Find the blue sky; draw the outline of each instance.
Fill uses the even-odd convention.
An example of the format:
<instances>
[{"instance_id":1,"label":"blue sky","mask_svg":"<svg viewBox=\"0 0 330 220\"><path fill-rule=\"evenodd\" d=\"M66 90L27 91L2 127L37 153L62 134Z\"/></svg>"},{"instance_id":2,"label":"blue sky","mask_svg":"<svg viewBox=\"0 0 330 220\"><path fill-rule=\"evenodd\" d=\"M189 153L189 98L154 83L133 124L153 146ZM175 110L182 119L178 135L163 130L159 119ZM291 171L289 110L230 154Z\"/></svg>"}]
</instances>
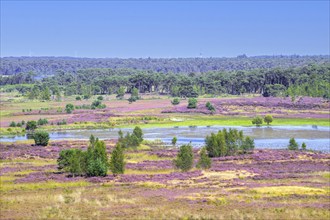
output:
<instances>
[{"instance_id":1,"label":"blue sky","mask_svg":"<svg viewBox=\"0 0 330 220\"><path fill-rule=\"evenodd\" d=\"M206 1L182 1L178 2L170 1L153 2L149 1L132 2L98 1L5 1L1 0L1 57L8 56L67 56L90 57L120 57L124 58L133 57L199 57L201 53L203 57L232 57L240 54L255 55L286 55L291 54L308 55L329 54L329 1Z\"/></svg>"}]
</instances>

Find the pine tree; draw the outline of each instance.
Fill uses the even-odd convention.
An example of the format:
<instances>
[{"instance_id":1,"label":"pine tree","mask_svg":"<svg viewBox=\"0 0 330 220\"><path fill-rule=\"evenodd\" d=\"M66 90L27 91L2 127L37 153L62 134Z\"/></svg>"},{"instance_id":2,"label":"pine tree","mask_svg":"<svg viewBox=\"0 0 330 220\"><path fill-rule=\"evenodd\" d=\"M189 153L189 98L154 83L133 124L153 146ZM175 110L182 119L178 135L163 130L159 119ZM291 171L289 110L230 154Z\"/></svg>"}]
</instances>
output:
<instances>
[{"instance_id":1,"label":"pine tree","mask_svg":"<svg viewBox=\"0 0 330 220\"><path fill-rule=\"evenodd\" d=\"M175 146L177 142L177 137L173 137L171 142L173 146Z\"/></svg>"},{"instance_id":2,"label":"pine tree","mask_svg":"<svg viewBox=\"0 0 330 220\"><path fill-rule=\"evenodd\" d=\"M174 161L175 166L183 171L187 171L191 169L193 165L193 154L192 147L189 143L188 145L184 145L180 146L180 149L176 159Z\"/></svg>"},{"instance_id":3,"label":"pine tree","mask_svg":"<svg viewBox=\"0 0 330 220\"><path fill-rule=\"evenodd\" d=\"M136 126L133 131L133 134L138 138L139 144L142 143L143 139L143 134L142 129L138 126Z\"/></svg>"},{"instance_id":4,"label":"pine tree","mask_svg":"<svg viewBox=\"0 0 330 220\"><path fill-rule=\"evenodd\" d=\"M291 150L298 150L298 144L295 140L294 138L290 138L289 143L288 149Z\"/></svg>"},{"instance_id":5,"label":"pine tree","mask_svg":"<svg viewBox=\"0 0 330 220\"><path fill-rule=\"evenodd\" d=\"M200 152L200 158L197 164L197 168L205 169L209 169L211 166L211 162L212 162L210 158L208 157L207 152L205 147L203 147Z\"/></svg>"},{"instance_id":6,"label":"pine tree","mask_svg":"<svg viewBox=\"0 0 330 220\"><path fill-rule=\"evenodd\" d=\"M123 150L122 145L119 141L111 154L110 164L109 165L110 169L115 177L117 175L119 174L123 174L124 173L125 165L124 158L124 154Z\"/></svg>"}]
</instances>

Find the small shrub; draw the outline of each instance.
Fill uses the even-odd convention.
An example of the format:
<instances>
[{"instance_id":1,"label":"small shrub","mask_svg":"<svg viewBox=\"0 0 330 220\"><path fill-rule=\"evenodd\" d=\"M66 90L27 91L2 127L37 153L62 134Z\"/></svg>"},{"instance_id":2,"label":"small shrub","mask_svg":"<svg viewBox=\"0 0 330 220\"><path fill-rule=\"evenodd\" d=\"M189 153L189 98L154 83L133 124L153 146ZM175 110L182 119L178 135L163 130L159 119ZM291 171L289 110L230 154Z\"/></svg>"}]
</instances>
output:
<instances>
[{"instance_id":1,"label":"small shrub","mask_svg":"<svg viewBox=\"0 0 330 220\"><path fill-rule=\"evenodd\" d=\"M264 122L267 123L268 126L273 120L273 117L270 115L266 115L264 118Z\"/></svg>"},{"instance_id":2,"label":"small shrub","mask_svg":"<svg viewBox=\"0 0 330 220\"><path fill-rule=\"evenodd\" d=\"M81 97L80 96L76 96L75 100L76 99L78 101L82 100L81 99Z\"/></svg>"},{"instance_id":3,"label":"small shrub","mask_svg":"<svg viewBox=\"0 0 330 220\"><path fill-rule=\"evenodd\" d=\"M193 108L197 108L197 99L193 98L189 98L188 100L188 104L187 108L192 109Z\"/></svg>"},{"instance_id":4,"label":"small shrub","mask_svg":"<svg viewBox=\"0 0 330 220\"><path fill-rule=\"evenodd\" d=\"M290 150L298 150L298 144L295 140L294 138L290 138L288 148Z\"/></svg>"},{"instance_id":5,"label":"small shrub","mask_svg":"<svg viewBox=\"0 0 330 220\"><path fill-rule=\"evenodd\" d=\"M46 146L48 145L49 137L49 133L45 131L38 131L33 134L33 138L34 140L36 145L39 146Z\"/></svg>"},{"instance_id":6,"label":"small shrub","mask_svg":"<svg viewBox=\"0 0 330 220\"><path fill-rule=\"evenodd\" d=\"M198 162L196 167L198 168L205 169L209 169L211 166L211 162L212 162L210 158L209 158L205 147L203 147L200 152L200 158Z\"/></svg>"},{"instance_id":7,"label":"small shrub","mask_svg":"<svg viewBox=\"0 0 330 220\"><path fill-rule=\"evenodd\" d=\"M180 99L179 98L175 98L171 101L172 105L178 105L180 103Z\"/></svg>"},{"instance_id":8,"label":"small shrub","mask_svg":"<svg viewBox=\"0 0 330 220\"><path fill-rule=\"evenodd\" d=\"M103 100L103 96L98 96L97 99L101 101Z\"/></svg>"},{"instance_id":9,"label":"small shrub","mask_svg":"<svg viewBox=\"0 0 330 220\"><path fill-rule=\"evenodd\" d=\"M37 125L41 125L39 126L43 125L48 124L48 120L46 119L39 119L37 123Z\"/></svg>"},{"instance_id":10,"label":"small shrub","mask_svg":"<svg viewBox=\"0 0 330 220\"><path fill-rule=\"evenodd\" d=\"M22 127L22 125L19 121L16 125L16 127Z\"/></svg>"},{"instance_id":11,"label":"small shrub","mask_svg":"<svg viewBox=\"0 0 330 220\"><path fill-rule=\"evenodd\" d=\"M102 103L100 100L96 100L94 101L93 102L91 106L91 109L96 109L97 108L102 109L107 107L103 104Z\"/></svg>"},{"instance_id":12,"label":"small shrub","mask_svg":"<svg viewBox=\"0 0 330 220\"><path fill-rule=\"evenodd\" d=\"M263 119L259 116L255 116L257 117L253 118L252 123L253 124L257 126L259 126L263 123Z\"/></svg>"},{"instance_id":13,"label":"small shrub","mask_svg":"<svg viewBox=\"0 0 330 220\"><path fill-rule=\"evenodd\" d=\"M57 125L66 125L67 123L65 119L61 120L63 121L59 121L58 120Z\"/></svg>"},{"instance_id":14,"label":"small shrub","mask_svg":"<svg viewBox=\"0 0 330 220\"><path fill-rule=\"evenodd\" d=\"M26 124L26 130L31 131L35 130L37 127L37 122L35 121L28 121Z\"/></svg>"},{"instance_id":15,"label":"small shrub","mask_svg":"<svg viewBox=\"0 0 330 220\"><path fill-rule=\"evenodd\" d=\"M173 146L175 146L177 142L177 137L173 137L171 142Z\"/></svg>"},{"instance_id":16,"label":"small shrub","mask_svg":"<svg viewBox=\"0 0 330 220\"><path fill-rule=\"evenodd\" d=\"M301 149L305 151L307 148L307 147L306 143L303 142L301 146Z\"/></svg>"},{"instance_id":17,"label":"small shrub","mask_svg":"<svg viewBox=\"0 0 330 220\"><path fill-rule=\"evenodd\" d=\"M22 125L25 125L25 121L23 119L21 122Z\"/></svg>"},{"instance_id":18,"label":"small shrub","mask_svg":"<svg viewBox=\"0 0 330 220\"><path fill-rule=\"evenodd\" d=\"M254 149L255 148L254 141L255 140L251 139L248 135L247 138L246 136L241 146L241 151L242 149L243 153L245 153Z\"/></svg>"},{"instance_id":19,"label":"small shrub","mask_svg":"<svg viewBox=\"0 0 330 220\"><path fill-rule=\"evenodd\" d=\"M65 110L67 114L68 112L68 114L72 113L72 112L74 109L74 105L70 103L66 105Z\"/></svg>"},{"instance_id":20,"label":"small shrub","mask_svg":"<svg viewBox=\"0 0 330 220\"><path fill-rule=\"evenodd\" d=\"M184 145L180 146L180 149L176 159L174 160L174 164L176 167L177 168L182 170L183 171L187 171L191 169L193 165L193 154L192 147L189 143L188 145Z\"/></svg>"},{"instance_id":21,"label":"small shrub","mask_svg":"<svg viewBox=\"0 0 330 220\"><path fill-rule=\"evenodd\" d=\"M214 106L209 102L207 102L206 105L207 109L212 112L216 111L215 110Z\"/></svg>"},{"instance_id":22,"label":"small shrub","mask_svg":"<svg viewBox=\"0 0 330 220\"><path fill-rule=\"evenodd\" d=\"M129 103L130 103L134 102L138 100L136 97L131 97L129 98L128 99Z\"/></svg>"},{"instance_id":23,"label":"small shrub","mask_svg":"<svg viewBox=\"0 0 330 220\"><path fill-rule=\"evenodd\" d=\"M9 126L10 127L16 127L16 123L13 121L12 121Z\"/></svg>"}]
</instances>

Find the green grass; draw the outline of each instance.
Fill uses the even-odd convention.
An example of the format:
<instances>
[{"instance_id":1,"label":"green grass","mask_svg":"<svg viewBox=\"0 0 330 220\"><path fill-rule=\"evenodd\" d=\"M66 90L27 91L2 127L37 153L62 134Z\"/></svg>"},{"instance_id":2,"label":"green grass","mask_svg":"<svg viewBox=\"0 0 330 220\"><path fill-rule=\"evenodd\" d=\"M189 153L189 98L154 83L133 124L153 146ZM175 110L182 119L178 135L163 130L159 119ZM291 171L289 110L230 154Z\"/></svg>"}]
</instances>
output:
<instances>
[{"instance_id":1,"label":"green grass","mask_svg":"<svg viewBox=\"0 0 330 220\"><path fill-rule=\"evenodd\" d=\"M232 117L218 116L202 116L197 115L193 116L178 116L174 118L184 119L181 121L174 121L168 120L161 122L152 122L148 124L132 124L127 126L123 125L117 127L133 127L138 125L142 128L162 127L183 126L213 126L217 125L222 126L253 126L251 122L252 118L248 117L236 117L230 116ZM329 119L322 119L300 118L274 118L272 125L276 126L277 125L290 125L292 126L307 125L330 126ZM267 126L265 123L263 126Z\"/></svg>"},{"instance_id":2,"label":"green grass","mask_svg":"<svg viewBox=\"0 0 330 220\"><path fill-rule=\"evenodd\" d=\"M20 190L25 191L30 190L49 189L63 188L72 187L82 187L90 185L91 184L85 181L67 182L59 182L51 181L36 183L18 183L16 184L11 181L5 182L5 181L1 179L0 192L6 192L16 190Z\"/></svg>"}]
</instances>

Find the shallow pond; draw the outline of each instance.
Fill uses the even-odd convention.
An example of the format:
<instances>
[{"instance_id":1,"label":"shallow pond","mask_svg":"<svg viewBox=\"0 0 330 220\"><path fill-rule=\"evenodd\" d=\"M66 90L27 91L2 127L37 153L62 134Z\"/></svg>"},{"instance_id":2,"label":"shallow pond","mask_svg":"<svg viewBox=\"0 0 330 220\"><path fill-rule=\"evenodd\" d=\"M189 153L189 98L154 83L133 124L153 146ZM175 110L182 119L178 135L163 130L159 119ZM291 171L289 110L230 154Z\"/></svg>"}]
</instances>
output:
<instances>
[{"instance_id":1,"label":"shallow pond","mask_svg":"<svg viewBox=\"0 0 330 220\"><path fill-rule=\"evenodd\" d=\"M202 126L198 126L194 127L183 127L161 128L147 128L143 129L145 139L151 140L156 139L160 139L166 143L170 143L172 139L175 135L178 139L178 144L188 143L190 142L195 146L203 146L205 137L213 132L214 133L224 128L235 128L239 130L243 130L244 134L250 136L255 139L256 148L270 148L275 149L286 148L291 137L294 137L299 144L303 142L307 143L307 148L310 149L330 152L330 127L310 126L286 126L252 127L230 126L212 126L208 127ZM53 140L88 139L91 134L102 139L112 139L117 138L119 129L113 129L80 130L70 130L54 132L50 132L50 139ZM27 140L26 134L25 136L3 137L0 138L0 142L11 142L19 140ZM121 129L124 133L133 131L131 129L125 128Z\"/></svg>"}]
</instances>

